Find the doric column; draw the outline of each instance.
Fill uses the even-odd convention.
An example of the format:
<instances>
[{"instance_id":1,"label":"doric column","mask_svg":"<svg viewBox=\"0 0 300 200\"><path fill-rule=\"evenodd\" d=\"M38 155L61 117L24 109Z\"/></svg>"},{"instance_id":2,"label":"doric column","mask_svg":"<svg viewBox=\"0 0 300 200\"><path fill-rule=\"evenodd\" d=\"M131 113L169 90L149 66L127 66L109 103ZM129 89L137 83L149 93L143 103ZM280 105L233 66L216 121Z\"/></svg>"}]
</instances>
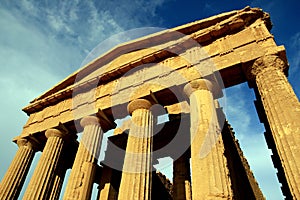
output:
<instances>
[{"instance_id":1,"label":"doric column","mask_svg":"<svg viewBox=\"0 0 300 200\"><path fill-rule=\"evenodd\" d=\"M103 135L103 130L101 129L100 122L99 118L94 116L87 116L82 119L80 123L84 129L83 133L78 149L75 159L68 182L64 196L64 200L83 200L90 199L93 183L95 179L95 176L98 159L100 152Z\"/></svg>"},{"instance_id":2,"label":"doric column","mask_svg":"<svg viewBox=\"0 0 300 200\"><path fill-rule=\"evenodd\" d=\"M192 200L191 191L191 187L190 170L189 157L186 153L177 158L173 163L173 199L176 200Z\"/></svg>"},{"instance_id":3,"label":"doric column","mask_svg":"<svg viewBox=\"0 0 300 200\"><path fill-rule=\"evenodd\" d=\"M247 69L246 74L249 81L255 82L259 93L272 134L279 157L292 195L294 199L300 199L300 125L299 121L300 117L300 104L295 94L284 73L287 68L287 64L276 55L266 55L256 60L252 66Z\"/></svg>"},{"instance_id":4,"label":"doric column","mask_svg":"<svg viewBox=\"0 0 300 200\"><path fill-rule=\"evenodd\" d=\"M211 199L232 199L232 192L230 186L229 172L226 165L227 165L226 159L224 156L224 145L221 137L220 136L220 128L215 107L213 94L212 91L216 91L211 82L205 79L198 79L186 85L184 89L185 93L189 96L190 100L191 136L191 158L192 190L192 200Z\"/></svg>"},{"instance_id":5,"label":"doric column","mask_svg":"<svg viewBox=\"0 0 300 200\"><path fill-rule=\"evenodd\" d=\"M102 169L101 179L98 189L99 189L98 194L98 200L116 200L118 195L117 188L114 187L113 183L113 179L114 173L117 173L116 170L104 165ZM114 158L117 159L119 158Z\"/></svg>"},{"instance_id":6,"label":"doric column","mask_svg":"<svg viewBox=\"0 0 300 200\"><path fill-rule=\"evenodd\" d=\"M59 160L58 167L56 170L53 180L52 188L50 189L51 191L49 193L49 199L54 200L58 200L59 198L62 187L64 180L65 174L67 169L66 164L64 159L66 159L65 154L64 156L63 154L62 159Z\"/></svg>"},{"instance_id":7,"label":"doric column","mask_svg":"<svg viewBox=\"0 0 300 200\"><path fill-rule=\"evenodd\" d=\"M64 140L66 137L66 132L56 129L48 129L45 133L47 140L46 144L43 150L42 154L38 163L31 179L26 190L23 198L24 200L43 199L48 199L52 188L56 170L57 169L59 160L62 153L63 147L65 142Z\"/></svg>"},{"instance_id":8,"label":"doric column","mask_svg":"<svg viewBox=\"0 0 300 200\"><path fill-rule=\"evenodd\" d=\"M67 169L71 168L74 161L76 152L78 147L78 142L76 141L77 135L73 134L75 135L70 135L73 137L68 138L68 144L64 146L62 154L58 162L58 166L56 169L53 182L53 185L49 195L49 199L54 200L58 200L60 196L61 191L65 176Z\"/></svg>"},{"instance_id":9,"label":"doric column","mask_svg":"<svg viewBox=\"0 0 300 200\"><path fill-rule=\"evenodd\" d=\"M151 156L153 145L153 141L152 137L153 131L153 118L152 114L150 110L151 104L149 101L143 99L139 99L131 102L128 106L128 111L132 116L132 122L130 127L128 140L126 149L126 153L124 161L121 183L119 191L119 200L151 200L152 170L152 156Z\"/></svg>"},{"instance_id":10,"label":"doric column","mask_svg":"<svg viewBox=\"0 0 300 200\"><path fill-rule=\"evenodd\" d=\"M101 162L102 168L99 182L98 191L98 195L97 200L116 200L118 197L118 193L120 185L123 163L124 163L125 151L122 149L126 149L127 139L127 135L122 129L117 129L122 131L123 134L119 134L112 136L108 138L107 147L104 160Z\"/></svg>"},{"instance_id":11,"label":"doric column","mask_svg":"<svg viewBox=\"0 0 300 200\"><path fill-rule=\"evenodd\" d=\"M26 138L22 138L17 140L17 144L19 148L14 158L3 179L0 185L0 199L3 200L12 199L10 200L18 199L18 198L26 177L31 164L35 153L37 149L37 143L36 143L30 139Z\"/></svg>"}]
</instances>

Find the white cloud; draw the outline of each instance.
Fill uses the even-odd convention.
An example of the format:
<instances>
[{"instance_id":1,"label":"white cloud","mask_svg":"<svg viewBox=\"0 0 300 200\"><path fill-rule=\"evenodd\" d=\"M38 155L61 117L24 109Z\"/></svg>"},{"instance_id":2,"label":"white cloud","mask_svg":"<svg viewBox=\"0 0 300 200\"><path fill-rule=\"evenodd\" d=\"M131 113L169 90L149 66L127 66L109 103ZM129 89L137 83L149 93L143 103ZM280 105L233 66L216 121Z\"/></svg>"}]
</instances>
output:
<instances>
[{"instance_id":1,"label":"white cloud","mask_svg":"<svg viewBox=\"0 0 300 200\"><path fill-rule=\"evenodd\" d=\"M161 21L156 15L157 8L163 4L165 0L147 1L123 1L119 2L107 1L44 1L23 0L14 4L8 1L0 9L0 24L1 28L0 37L0 83L1 101L0 108L1 112L0 119L2 123L0 127L1 138L0 143L0 151L7 150L6 154L0 154L0 158L2 165L0 169L0 180L18 148L10 142L13 137L19 134L27 118L20 109L34 98L77 69L83 59L90 50L110 35L133 28L151 25L153 20ZM257 140L257 134L249 133L253 124L253 115L244 109L249 107L249 102L243 101L248 96L242 96L244 87L238 86L236 90L228 97L227 108L229 121L237 132L242 145L249 151L245 152L250 162L253 157L256 162L249 163L253 166L257 165L257 173L264 174L267 169L263 164L264 158L257 156L263 154L260 150L265 148L260 144L261 140ZM259 128L255 130L262 131Z\"/></svg>"},{"instance_id":2,"label":"white cloud","mask_svg":"<svg viewBox=\"0 0 300 200\"><path fill-rule=\"evenodd\" d=\"M254 106L253 102L254 98L251 94L251 90L248 88L247 84L244 83L227 89L225 91L225 97L224 95L225 100L226 100L224 105L222 105L227 118L229 119L229 123L233 125L241 140L243 139L244 135L250 134L254 134L249 132L251 129L255 119L257 119L257 116L254 116L255 112L255 111L250 112L251 108L253 111L254 107Z\"/></svg>"},{"instance_id":3,"label":"white cloud","mask_svg":"<svg viewBox=\"0 0 300 200\"><path fill-rule=\"evenodd\" d=\"M58 65L67 65L63 61L64 58L54 59L57 52L56 50L60 48L60 44L55 41L48 38L40 32L38 28L16 15L2 8L0 10L0 24L1 28L0 43L0 84L1 100L0 109L2 114L0 115L1 127L0 125L1 138L0 145L2 148L1 153L4 146L8 153L1 154L2 166L0 170L1 178L9 165L11 160L14 156L14 154L18 147L11 142L12 138L20 134L27 119L26 115L20 110L31 100L57 82L67 74L66 71L60 77L59 74L64 71L59 69Z\"/></svg>"},{"instance_id":4,"label":"white cloud","mask_svg":"<svg viewBox=\"0 0 300 200\"><path fill-rule=\"evenodd\" d=\"M20 0L21 6L24 10L32 15L37 16L38 12L38 10L34 4L33 5L32 1L26 0L22 0L21 2Z\"/></svg>"},{"instance_id":5,"label":"white cloud","mask_svg":"<svg viewBox=\"0 0 300 200\"><path fill-rule=\"evenodd\" d=\"M147 8L149 13L138 12L140 8L135 6L131 3L127 2L125 7L119 10L120 14L113 12L113 8L120 2L110 3L110 9L102 9L103 5L100 6L98 1L44 1L23 0L19 2L9 1L5 1L1 2L0 15L0 24L1 28L0 37L0 84L1 102L0 107L1 113L0 118L1 124L0 129L1 137L0 144L1 152L6 151L6 153L0 153L0 159L2 164L0 170L0 180L3 177L18 147L11 142L12 138L20 134L21 130L28 117L21 110L31 100L39 95L80 67L80 63L90 50L99 43L111 35L120 31L142 26L147 20L150 25L149 16L155 14L155 8L164 1L155 1L155 3L147 3Z\"/></svg>"}]
</instances>

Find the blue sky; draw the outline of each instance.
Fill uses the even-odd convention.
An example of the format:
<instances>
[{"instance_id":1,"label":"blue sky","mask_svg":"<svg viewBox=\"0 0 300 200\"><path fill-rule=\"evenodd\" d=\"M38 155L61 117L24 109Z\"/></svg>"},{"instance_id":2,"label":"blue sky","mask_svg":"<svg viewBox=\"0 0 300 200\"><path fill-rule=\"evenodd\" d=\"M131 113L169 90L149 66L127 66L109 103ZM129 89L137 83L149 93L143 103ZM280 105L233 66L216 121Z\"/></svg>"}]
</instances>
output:
<instances>
[{"instance_id":1,"label":"blue sky","mask_svg":"<svg viewBox=\"0 0 300 200\"><path fill-rule=\"evenodd\" d=\"M248 5L252 7L259 7L270 13L274 28L271 30L278 45L285 45L290 66L289 79L299 99L300 93L300 39L299 2L295 0L287 1L274 0L270 1L250 0L229 1L223 0L207 1L177 1L173 0L133 1L128 0L114 1L57 1L53 0L40 1L24 0L16 1L2 0L0 4L0 90L1 94L0 115L1 124L0 129L0 178L1 180L17 150L17 146L10 141L19 134L28 117L20 110L33 99L76 70L80 68L82 62L89 52L101 42L112 35L135 28L150 27L170 28L227 11L241 9ZM246 156L265 195L269 199L282 199L280 190L270 158L270 152L267 148L263 136L264 128L259 123L253 104L254 96L246 83L226 90L226 114L235 131ZM38 159L39 154L35 157L35 163Z\"/></svg>"}]
</instances>

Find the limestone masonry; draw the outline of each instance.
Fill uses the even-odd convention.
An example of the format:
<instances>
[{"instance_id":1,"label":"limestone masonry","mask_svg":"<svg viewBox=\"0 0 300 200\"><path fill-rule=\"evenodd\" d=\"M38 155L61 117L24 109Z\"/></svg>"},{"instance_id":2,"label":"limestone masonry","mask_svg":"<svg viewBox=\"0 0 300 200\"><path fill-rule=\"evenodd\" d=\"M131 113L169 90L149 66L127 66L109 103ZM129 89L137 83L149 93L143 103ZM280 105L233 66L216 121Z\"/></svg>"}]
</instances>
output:
<instances>
[{"instance_id":1,"label":"limestone masonry","mask_svg":"<svg viewBox=\"0 0 300 200\"><path fill-rule=\"evenodd\" d=\"M98 186L98 200L133 200L168 199L181 200L236 199L265 199L254 177L222 109L218 103L223 97L222 90L247 81L249 85L255 92L257 113L266 130L265 135L267 143L273 154L272 158L286 199L300 199L300 103L287 79L288 63L284 47L276 44L270 31L271 27L270 16L260 9L247 7L241 10L232 11L146 36L117 46L89 63L83 68L67 77L48 91L33 100L22 110L30 116L20 135L12 140L18 145L18 151L0 185L0 200L17 199L18 198L36 151L43 151L23 198L24 200L45 199L59 199L66 171L71 168L63 200L85 200L91 198L92 188ZM173 181L169 180L153 167L160 158L170 156L173 160ZM106 145L102 143L103 134L113 129L114 133L108 140ZM104 160L99 162L100 150L107 147ZM124 118L128 115L121 126L116 127L115 120ZM168 121L161 124L157 118L163 114ZM77 134L82 132L82 138L77 142Z\"/></svg>"}]
</instances>

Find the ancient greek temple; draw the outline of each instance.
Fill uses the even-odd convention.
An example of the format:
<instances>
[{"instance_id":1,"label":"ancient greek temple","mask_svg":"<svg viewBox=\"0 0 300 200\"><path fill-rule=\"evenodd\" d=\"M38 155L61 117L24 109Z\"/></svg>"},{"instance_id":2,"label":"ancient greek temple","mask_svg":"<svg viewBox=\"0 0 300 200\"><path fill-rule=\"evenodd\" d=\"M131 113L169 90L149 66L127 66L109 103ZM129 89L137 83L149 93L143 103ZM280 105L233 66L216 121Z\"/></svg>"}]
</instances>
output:
<instances>
[{"instance_id":1,"label":"ancient greek temple","mask_svg":"<svg viewBox=\"0 0 300 200\"><path fill-rule=\"evenodd\" d=\"M69 76L40 96L31 101L23 110L29 117L20 135L12 140L18 145L18 150L0 185L0 200L18 199L26 177L36 152L42 152L23 197L24 200L45 199L58 199L61 194L65 200L90 200L93 187L98 189L97 200L113 200L172 199L176 200L229 199L265 199L253 175L224 113L222 101L226 88L246 82L256 95L255 104L260 121L264 124L266 141L272 152L272 160L278 171L278 179L282 186L282 191L286 199L300 199L300 104L287 78L289 68L284 47L276 44L270 30L272 25L268 14L257 8L247 7L241 10L232 11L167 30L163 30L116 46L89 62L82 68ZM173 161L173 180L168 179L153 167L159 158L170 157ZM61 191L67 169L71 173L66 181L64 195ZM102 139L104 134L112 133L106 143ZM99 153L105 151L105 159L99 160Z\"/></svg>"}]
</instances>

